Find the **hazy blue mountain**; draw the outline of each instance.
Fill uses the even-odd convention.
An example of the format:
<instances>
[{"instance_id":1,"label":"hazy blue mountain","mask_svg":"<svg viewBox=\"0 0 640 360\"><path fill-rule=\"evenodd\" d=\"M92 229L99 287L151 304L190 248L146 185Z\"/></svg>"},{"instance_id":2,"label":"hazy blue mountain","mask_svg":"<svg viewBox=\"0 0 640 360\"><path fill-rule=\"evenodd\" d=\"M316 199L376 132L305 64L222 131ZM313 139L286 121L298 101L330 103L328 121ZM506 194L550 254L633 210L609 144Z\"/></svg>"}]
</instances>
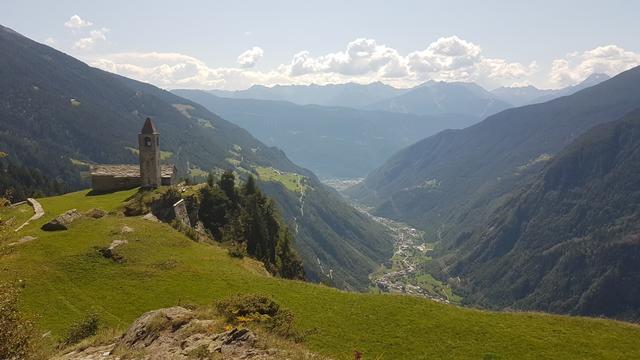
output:
<instances>
[{"instance_id":1,"label":"hazy blue mountain","mask_svg":"<svg viewBox=\"0 0 640 360\"><path fill-rule=\"evenodd\" d=\"M539 89L531 85L524 87L502 87L492 90L491 93L506 102L519 106L549 101L562 96L567 96L586 88L596 85L601 82L610 78L607 74L594 73L579 84L559 89Z\"/></svg>"},{"instance_id":2,"label":"hazy blue mountain","mask_svg":"<svg viewBox=\"0 0 640 360\"><path fill-rule=\"evenodd\" d=\"M420 115L463 114L483 118L511 107L511 105L501 100L475 83L429 81L400 95L373 103L366 107L368 109L389 111L403 113L411 113Z\"/></svg>"},{"instance_id":3,"label":"hazy blue mountain","mask_svg":"<svg viewBox=\"0 0 640 360\"><path fill-rule=\"evenodd\" d=\"M457 253L454 265L450 267L454 275L465 280L461 285L469 295L466 300L494 307L508 307L585 315L614 317L631 321L640 321L640 250L640 111L635 111L621 120L597 126L581 136L559 154L530 182L513 192L505 203L491 214L486 224L472 232Z\"/></svg>"},{"instance_id":4,"label":"hazy blue mountain","mask_svg":"<svg viewBox=\"0 0 640 360\"><path fill-rule=\"evenodd\" d=\"M611 78L608 75L599 73L594 73L580 83L576 85L557 90L556 92L547 94L543 94L539 97L534 99L529 103L540 103L548 101L559 97L571 95L581 90L591 87Z\"/></svg>"},{"instance_id":5,"label":"hazy blue mountain","mask_svg":"<svg viewBox=\"0 0 640 360\"><path fill-rule=\"evenodd\" d=\"M491 93L498 97L498 98L515 106L521 106L531 104L534 100L544 96L551 95L557 92L559 90L549 89L539 89L535 86L529 85L530 86L518 87L502 87L492 90Z\"/></svg>"},{"instance_id":6,"label":"hazy blue mountain","mask_svg":"<svg viewBox=\"0 0 640 360\"><path fill-rule=\"evenodd\" d=\"M7 179L13 182L25 182L24 178L35 180L25 191L33 191L31 186L41 184L43 192L75 190L89 187L87 179L81 176L87 169L87 163L137 163L137 158L128 148L137 148L137 135L146 116L152 117L161 134L161 146L182 174L201 175L211 170L233 169L239 174L256 173L256 168L272 168L282 173L296 173L306 178L307 189L303 200L298 192L292 191L279 182L264 182L260 184L282 209L286 221L294 228L297 223L296 246L304 260L305 269L312 280L326 280L318 261L327 269L333 269L333 284L345 288L367 288L369 274L388 258L392 250L391 240L382 227L344 202L336 192L323 185L313 173L292 163L281 150L266 145L238 126L223 119L196 103L151 85L99 70L54 49L35 42L4 27L0 27L0 149L11 163L11 169L20 169L20 175ZM62 184L62 189L45 181L41 177ZM0 185L10 187L15 184L5 182L5 177L1 177Z\"/></svg>"},{"instance_id":7,"label":"hazy blue mountain","mask_svg":"<svg viewBox=\"0 0 640 360\"><path fill-rule=\"evenodd\" d=\"M379 82L367 84L358 84L354 83L319 85L314 84L308 85L276 85L272 87L268 87L260 85L255 85L248 89L238 91L208 90L212 94L220 97L240 99L275 100L282 101L286 101L301 105L312 104L330 106L342 106L347 107L360 108L372 103L398 95L406 91L403 89L397 89Z\"/></svg>"},{"instance_id":8,"label":"hazy blue mountain","mask_svg":"<svg viewBox=\"0 0 640 360\"><path fill-rule=\"evenodd\" d=\"M424 116L376 111L367 111L347 108L312 105L301 106L289 102L246 99L232 99L217 97L203 91L193 90L174 90L175 93L203 105L212 111L248 130L266 144L280 147L295 162L310 169L323 178L356 178L365 176L395 152L414 142L448 128L462 128L477 122L478 118L462 115L452 115Z\"/></svg>"}]
</instances>

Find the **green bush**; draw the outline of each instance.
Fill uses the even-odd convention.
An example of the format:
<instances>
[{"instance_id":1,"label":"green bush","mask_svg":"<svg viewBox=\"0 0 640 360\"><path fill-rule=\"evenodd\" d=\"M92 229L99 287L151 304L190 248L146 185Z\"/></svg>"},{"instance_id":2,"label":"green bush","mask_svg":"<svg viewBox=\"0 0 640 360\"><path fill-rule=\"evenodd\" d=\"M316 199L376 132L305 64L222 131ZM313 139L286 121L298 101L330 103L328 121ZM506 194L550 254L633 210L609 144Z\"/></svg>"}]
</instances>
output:
<instances>
[{"instance_id":1,"label":"green bush","mask_svg":"<svg viewBox=\"0 0 640 360\"><path fill-rule=\"evenodd\" d=\"M86 338L87 338L96 334L98 329L99 321L97 314L90 314L79 320L77 323L72 325L63 341L63 345L68 345L75 344Z\"/></svg>"},{"instance_id":2,"label":"green bush","mask_svg":"<svg viewBox=\"0 0 640 360\"><path fill-rule=\"evenodd\" d=\"M235 243L228 249L228 252L231 257L243 259L242 258L247 255L246 248L243 244Z\"/></svg>"},{"instance_id":3,"label":"green bush","mask_svg":"<svg viewBox=\"0 0 640 360\"><path fill-rule=\"evenodd\" d=\"M195 229L189 226L188 226L181 221L177 219L173 219L170 224L173 228L182 233L191 239L191 240L198 241L199 238L198 233Z\"/></svg>"},{"instance_id":4,"label":"green bush","mask_svg":"<svg viewBox=\"0 0 640 360\"><path fill-rule=\"evenodd\" d=\"M216 303L216 309L225 317L227 321L233 322L260 321L269 320L276 316L280 310L280 306L268 296L257 294L249 294L247 295L236 295L221 300Z\"/></svg>"},{"instance_id":5,"label":"green bush","mask_svg":"<svg viewBox=\"0 0 640 360\"><path fill-rule=\"evenodd\" d=\"M226 320L232 323L256 323L262 325L271 332L282 337L290 338L297 342L303 341L306 336L317 331L313 329L301 331L296 330L294 325L295 321L295 316L290 310L282 308L278 303L268 296L259 294L248 294L244 295L236 295L218 301L215 305L217 311L226 318Z\"/></svg>"},{"instance_id":6,"label":"green bush","mask_svg":"<svg viewBox=\"0 0 640 360\"><path fill-rule=\"evenodd\" d=\"M35 330L34 323L29 319L24 318L18 311L17 303L19 290L13 286L2 284L0 287L0 359L14 360L21 359L31 359L36 357L35 344Z\"/></svg>"}]
</instances>

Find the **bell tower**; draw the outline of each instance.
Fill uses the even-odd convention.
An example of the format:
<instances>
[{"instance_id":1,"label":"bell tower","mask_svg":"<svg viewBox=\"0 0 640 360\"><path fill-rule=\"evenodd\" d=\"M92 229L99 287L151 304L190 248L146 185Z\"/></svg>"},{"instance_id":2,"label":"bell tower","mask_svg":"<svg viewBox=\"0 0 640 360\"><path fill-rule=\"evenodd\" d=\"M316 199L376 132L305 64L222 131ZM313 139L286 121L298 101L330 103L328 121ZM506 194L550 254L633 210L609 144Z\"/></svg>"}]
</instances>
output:
<instances>
[{"instance_id":1,"label":"bell tower","mask_svg":"<svg viewBox=\"0 0 640 360\"><path fill-rule=\"evenodd\" d=\"M138 136L139 144L140 178L141 176L141 187L146 188L158 188L161 184L160 152L159 145L159 134L153 122L150 118L147 118Z\"/></svg>"}]
</instances>

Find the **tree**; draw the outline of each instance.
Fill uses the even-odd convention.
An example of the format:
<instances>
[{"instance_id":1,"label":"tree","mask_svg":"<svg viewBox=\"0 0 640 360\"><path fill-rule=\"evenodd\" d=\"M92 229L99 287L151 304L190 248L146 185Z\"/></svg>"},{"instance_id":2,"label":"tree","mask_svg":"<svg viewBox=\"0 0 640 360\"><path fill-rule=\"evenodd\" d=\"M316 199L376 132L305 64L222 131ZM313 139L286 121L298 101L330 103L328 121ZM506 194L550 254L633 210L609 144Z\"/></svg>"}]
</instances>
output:
<instances>
[{"instance_id":1,"label":"tree","mask_svg":"<svg viewBox=\"0 0 640 360\"><path fill-rule=\"evenodd\" d=\"M226 194L217 186L207 186L200 190L200 207L198 211L198 216L205 228L213 234L214 238L221 239L221 228L228 223L228 213L231 207L230 201Z\"/></svg>"},{"instance_id":2,"label":"tree","mask_svg":"<svg viewBox=\"0 0 640 360\"><path fill-rule=\"evenodd\" d=\"M229 200L232 207L237 208L239 201L239 197L235 185L235 176L232 171L226 170L218 182L218 187L222 190Z\"/></svg>"},{"instance_id":3,"label":"tree","mask_svg":"<svg viewBox=\"0 0 640 360\"><path fill-rule=\"evenodd\" d=\"M254 194L258 191L255 179L252 175L250 175L245 184L243 188L243 195L246 196Z\"/></svg>"},{"instance_id":4,"label":"tree","mask_svg":"<svg viewBox=\"0 0 640 360\"><path fill-rule=\"evenodd\" d=\"M302 264L293 248L293 236L281 219L274 202L260 191L253 176L249 177L239 191L236 187L234 174L227 170L215 185L211 175L208 181L208 185L200 191L200 206L198 214L205 227L218 239L232 246L230 254L238 256L246 254L261 261L270 273L287 278L304 279L304 273Z\"/></svg>"},{"instance_id":5,"label":"tree","mask_svg":"<svg viewBox=\"0 0 640 360\"><path fill-rule=\"evenodd\" d=\"M282 231L277 245L276 268L278 275L284 278L304 280L304 270L302 262L292 248L293 244L293 236L286 226Z\"/></svg>"}]
</instances>

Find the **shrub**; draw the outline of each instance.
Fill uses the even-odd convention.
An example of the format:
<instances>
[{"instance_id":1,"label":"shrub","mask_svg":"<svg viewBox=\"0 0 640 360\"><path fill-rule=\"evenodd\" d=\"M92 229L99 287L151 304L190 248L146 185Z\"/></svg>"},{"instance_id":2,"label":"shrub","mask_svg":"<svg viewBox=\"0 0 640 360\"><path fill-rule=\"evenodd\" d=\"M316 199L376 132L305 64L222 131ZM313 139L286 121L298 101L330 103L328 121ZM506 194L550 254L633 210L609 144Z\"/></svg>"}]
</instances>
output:
<instances>
[{"instance_id":1,"label":"shrub","mask_svg":"<svg viewBox=\"0 0 640 360\"><path fill-rule=\"evenodd\" d=\"M269 320L276 316L280 310L280 306L268 296L257 294L250 294L246 295L236 295L221 300L216 303L216 309L230 322L235 322L260 321Z\"/></svg>"},{"instance_id":2,"label":"shrub","mask_svg":"<svg viewBox=\"0 0 640 360\"><path fill-rule=\"evenodd\" d=\"M174 229L182 233L191 239L191 240L198 241L199 238L198 233L195 229L191 227L186 225L181 221L177 219L173 219L170 224Z\"/></svg>"},{"instance_id":3,"label":"shrub","mask_svg":"<svg viewBox=\"0 0 640 360\"><path fill-rule=\"evenodd\" d=\"M295 318L294 314L289 310L283 308L269 296L258 294L248 294L246 295L237 295L226 298L219 301L215 304L216 310L225 317L228 322L235 323L258 323L273 333L280 336L292 339L297 342L303 341L306 336L317 331L314 329L301 331L297 331L294 326Z\"/></svg>"},{"instance_id":4,"label":"shrub","mask_svg":"<svg viewBox=\"0 0 640 360\"><path fill-rule=\"evenodd\" d=\"M10 285L2 284L0 287L0 359L6 359L10 360L19 359L30 359L35 357L35 330L34 323L29 319L24 318L18 311L17 303L19 290Z\"/></svg>"},{"instance_id":5,"label":"shrub","mask_svg":"<svg viewBox=\"0 0 640 360\"><path fill-rule=\"evenodd\" d=\"M228 253L231 257L243 259L242 258L247 255L246 248L243 244L235 243L228 249Z\"/></svg>"},{"instance_id":6,"label":"shrub","mask_svg":"<svg viewBox=\"0 0 640 360\"><path fill-rule=\"evenodd\" d=\"M99 321L97 314L90 314L79 320L77 323L72 325L63 341L63 345L68 345L75 344L86 338L87 338L96 334L98 329Z\"/></svg>"}]
</instances>

